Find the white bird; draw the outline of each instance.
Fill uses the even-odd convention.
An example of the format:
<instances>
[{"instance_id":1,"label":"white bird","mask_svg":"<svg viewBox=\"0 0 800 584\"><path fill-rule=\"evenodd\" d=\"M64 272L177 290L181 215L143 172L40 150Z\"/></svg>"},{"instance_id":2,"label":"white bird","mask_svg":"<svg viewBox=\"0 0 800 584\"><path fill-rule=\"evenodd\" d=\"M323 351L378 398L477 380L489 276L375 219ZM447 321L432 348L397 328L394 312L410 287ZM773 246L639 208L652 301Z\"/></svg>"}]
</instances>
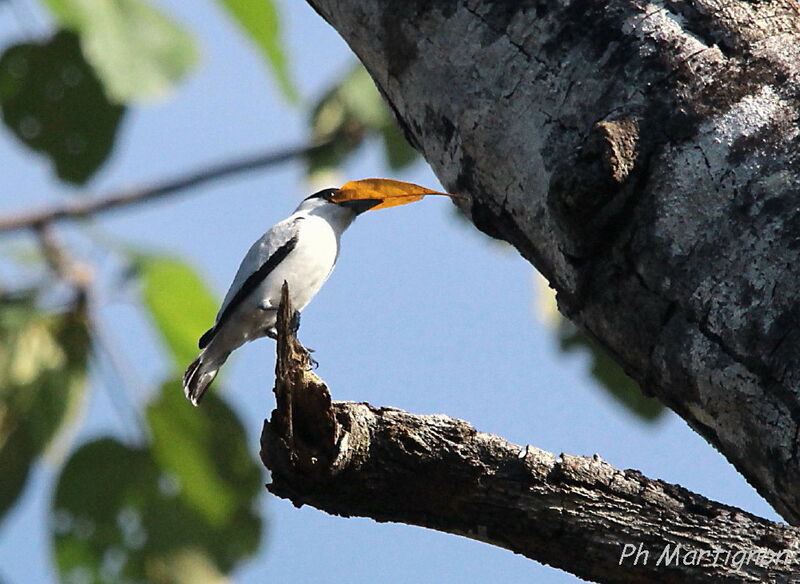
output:
<instances>
[{"instance_id":1,"label":"white bird","mask_svg":"<svg viewBox=\"0 0 800 584\"><path fill-rule=\"evenodd\" d=\"M217 315L215 324L199 340L200 355L188 366L183 378L184 392L193 405L197 405L231 352L249 341L265 336L276 338L275 326L283 281L288 282L291 304L298 312L307 306L330 275L338 257L340 237L358 215L368 210L397 206L418 200L427 194L450 195L408 183L383 179L365 179L347 183L338 189L333 188L320 191L306 198L289 217L275 225L253 244L242 261Z\"/></svg>"}]
</instances>

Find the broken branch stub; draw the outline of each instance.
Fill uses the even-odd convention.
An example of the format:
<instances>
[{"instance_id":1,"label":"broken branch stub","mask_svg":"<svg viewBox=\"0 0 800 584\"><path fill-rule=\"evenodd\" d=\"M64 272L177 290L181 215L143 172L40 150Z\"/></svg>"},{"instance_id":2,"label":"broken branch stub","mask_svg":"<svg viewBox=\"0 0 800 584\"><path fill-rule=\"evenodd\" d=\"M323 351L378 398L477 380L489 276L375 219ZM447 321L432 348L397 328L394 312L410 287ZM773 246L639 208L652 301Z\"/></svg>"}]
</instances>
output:
<instances>
[{"instance_id":1,"label":"broken branch stub","mask_svg":"<svg viewBox=\"0 0 800 584\"><path fill-rule=\"evenodd\" d=\"M304 474L318 475L330 467L337 450L337 429L328 388L317 375L310 370L312 361L307 350L296 337L298 314L291 306L288 284L284 281L277 319L277 350L275 387L276 407L269 421L265 423L263 435L271 438L273 443L269 449L264 447L262 438L262 460L267 452L276 459L264 463L269 467L286 468Z\"/></svg>"}]
</instances>

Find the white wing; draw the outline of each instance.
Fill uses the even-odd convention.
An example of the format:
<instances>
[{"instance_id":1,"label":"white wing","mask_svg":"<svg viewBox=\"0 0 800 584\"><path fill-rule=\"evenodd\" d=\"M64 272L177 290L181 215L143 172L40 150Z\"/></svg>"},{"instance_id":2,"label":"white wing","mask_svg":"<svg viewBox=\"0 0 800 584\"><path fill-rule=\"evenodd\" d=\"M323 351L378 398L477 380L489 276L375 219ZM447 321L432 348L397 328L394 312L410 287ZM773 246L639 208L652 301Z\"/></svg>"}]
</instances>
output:
<instances>
[{"instance_id":1,"label":"white wing","mask_svg":"<svg viewBox=\"0 0 800 584\"><path fill-rule=\"evenodd\" d=\"M217 322L237 293L251 275L257 271L276 251L296 235L298 230L298 222L304 219L293 215L275 225L251 246L241 263L216 317Z\"/></svg>"}]
</instances>

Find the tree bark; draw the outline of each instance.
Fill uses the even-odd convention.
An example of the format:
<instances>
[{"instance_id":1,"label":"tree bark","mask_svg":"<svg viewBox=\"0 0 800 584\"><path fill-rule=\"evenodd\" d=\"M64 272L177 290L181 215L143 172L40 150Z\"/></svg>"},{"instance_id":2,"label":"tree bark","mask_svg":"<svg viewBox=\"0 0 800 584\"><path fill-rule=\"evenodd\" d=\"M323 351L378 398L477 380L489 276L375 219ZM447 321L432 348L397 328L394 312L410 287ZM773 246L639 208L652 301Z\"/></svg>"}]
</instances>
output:
<instances>
[{"instance_id":1,"label":"tree bark","mask_svg":"<svg viewBox=\"0 0 800 584\"><path fill-rule=\"evenodd\" d=\"M532 446L521 447L496 436L479 432L465 422L440 415L415 415L391 408L375 408L367 404L332 402L327 387L309 368L310 358L289 327L291 311L285 290L277 327L279 332L275 390L277 406L262 434L262 459L273 475L268 490L299 505L309 504L333 514L407 523L461 535L496 545L594 581L628 583L797 583L800 570L800 530L760 519L738 509L710 501L683 488L645 477L637 471L615 469L598 457L556 456Z\"/></svg>"},{"instance_id":2,"label":"tree bark","mask_svg":"<svg viewBox=\"0 0 800 584\"><path fill-rule=\"evenodd\" d=\"M645 391L660 398L725 455L788 522L800 526L800 202L800 34L800 7L795 0L686 0L649 3L645 0L457 0L309 0L318 12L339 31L371 73L412 142L424 155L447 189L472 196L470 215L477 228L510 242L545 275L557 290L560 310L601 343Z\"/></svg>"}]
</instances>

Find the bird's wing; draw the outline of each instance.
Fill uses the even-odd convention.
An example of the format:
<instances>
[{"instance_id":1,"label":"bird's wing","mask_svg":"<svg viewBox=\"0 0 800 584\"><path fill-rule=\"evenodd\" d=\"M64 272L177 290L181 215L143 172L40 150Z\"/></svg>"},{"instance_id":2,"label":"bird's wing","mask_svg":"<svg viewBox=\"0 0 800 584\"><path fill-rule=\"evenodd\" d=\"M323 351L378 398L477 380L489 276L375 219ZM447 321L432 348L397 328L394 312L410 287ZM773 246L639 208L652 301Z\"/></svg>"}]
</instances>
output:
<instances>
[{"instance_id":1,"label":"bird's wing","mask_svg":"<svg viewBox=\"0 0 800 584\"><path fill-rule=\"evenodd\" d=\"M251 247L242 261L217 315L216 324L200 337L199 348L205 348L219 329L248 296L260 285L269 274L294 248L298 239L299 222L304 219L300 217L290 217L274 226L257 241Z\"/></svg>"}]
</instances>

